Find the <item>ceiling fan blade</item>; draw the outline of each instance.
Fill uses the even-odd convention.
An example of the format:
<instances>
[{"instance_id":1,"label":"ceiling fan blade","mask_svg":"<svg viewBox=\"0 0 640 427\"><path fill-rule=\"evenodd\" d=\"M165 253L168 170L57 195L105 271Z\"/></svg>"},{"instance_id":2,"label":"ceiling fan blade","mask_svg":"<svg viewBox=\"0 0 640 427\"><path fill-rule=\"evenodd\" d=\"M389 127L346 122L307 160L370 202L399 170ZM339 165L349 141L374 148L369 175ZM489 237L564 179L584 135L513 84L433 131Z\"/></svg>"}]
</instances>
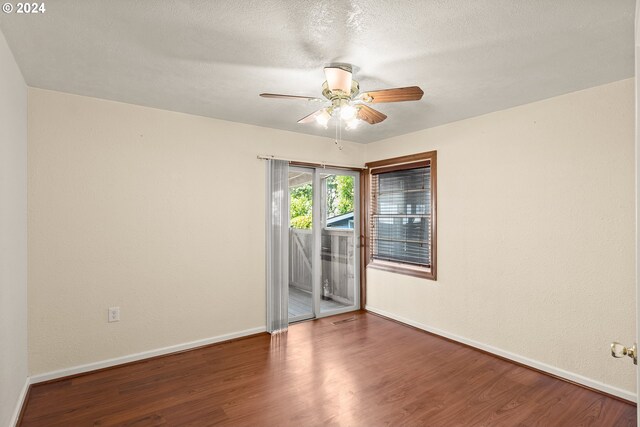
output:
<instances>
[{"instance_id":1,"label":"ceiling fan blade","mask_svg":"<svg viewBox=\"0 0 640 427\"><path fill-rule=\"evenodd\" d=\"M366 102L375 103L394 102L411 101L420 100L424 93L420 87L416 86L410 87L398 88L366 92L362 94L359 98Z\"/></svg>"},{"instance_id":2,"label":"ceiling fan blade","mask_svg":"<svg viewBox=\"0 0 640 427\"><path fill-rule=\"evenodd\" d=\"M316 111L306 116L299 120L298 121L297 123L304 124L316 121L316 118L321 115L325 114L326 108L322 108L322 109Z\"/></svg>"},{"instance_id":3,"label":"ceiling fan blade","mask_svg":"<svg viewBox=\"0 0 640 427\"><path fill-rule=\"evenodd\" d=\"M266 98L287 99L298 99L312 101L322 101L322 99L314 97L299 96L293 95L274 94L270 93L261 93L259 96Z\"/></svg>"},{"instance_id":4,"label":"ceiling fan blade","mask_svg":"<svg viewBox=\"0 0 640 427\"><path fill-rule=\"evenodd\" d=\"M324 70L327 82L328 88L332 91L339 90L347 94L351 94L352 80L352 72L344 68L338 67L325 67Z\"/></svg>"},{"instance_id":5,"label":"ceiling fan blade","mask_svg":"<svg viewBox=\"0 0 640 427\"><path fill-rule=\"evenodd\" d=\"M376 110L365 105L360 105L358 108L357 118L367 122L370 124L374 124L379 123L385 120L387 116L379 111Z\"/></svg>"}]
</instances>

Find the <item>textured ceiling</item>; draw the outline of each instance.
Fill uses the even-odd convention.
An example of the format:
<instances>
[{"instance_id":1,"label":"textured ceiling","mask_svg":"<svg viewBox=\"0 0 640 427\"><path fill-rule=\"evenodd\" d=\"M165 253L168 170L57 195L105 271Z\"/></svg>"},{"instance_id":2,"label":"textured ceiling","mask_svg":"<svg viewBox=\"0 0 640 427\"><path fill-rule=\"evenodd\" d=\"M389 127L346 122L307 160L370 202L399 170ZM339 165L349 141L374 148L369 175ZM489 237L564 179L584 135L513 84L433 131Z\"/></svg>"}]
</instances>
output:
<instances>
[{"instance_id":1,"label":"textured ceiling","mask_svg":"<svg viewBox=\"0 0 640 427\"><path fill-rule=\"evenodd\" d=\"M633 50L634 0L562 0L304 1L184 0L180 1L82 0L49 0L45 15L0 14L0 25L30 86L108 99L234 121L331 137L336 131L312 125L300 125L295 122L317 108L317 104L300 101L264 99L257 96L262 92L319 96L323 79L322 65L331 62L347 62L356 65L355 77L363 90L419 85L426 93L421 101L374 106L389 116L384 123L342 132L345 140L369 142L633 76Z\"/></svg>"}]
</instances>

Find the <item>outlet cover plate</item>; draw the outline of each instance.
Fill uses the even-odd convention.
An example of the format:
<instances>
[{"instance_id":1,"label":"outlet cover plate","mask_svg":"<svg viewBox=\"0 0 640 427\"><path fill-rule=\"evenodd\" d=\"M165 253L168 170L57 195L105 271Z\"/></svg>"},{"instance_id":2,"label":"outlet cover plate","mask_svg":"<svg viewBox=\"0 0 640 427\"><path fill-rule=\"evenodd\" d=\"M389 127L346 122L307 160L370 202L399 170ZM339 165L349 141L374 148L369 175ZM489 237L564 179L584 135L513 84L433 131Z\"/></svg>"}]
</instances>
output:
<instances>
[{"instance_id":1,"label":"outlet cover plate","mask_svg":"<svg viewBox=\"0 0 640 427\"><path fill-rule=\"evenodd\" d=\"M120 308L118 307L110 307L108 310L108 322L118 322L120 319Z\"/></svg>"}]
</instances>

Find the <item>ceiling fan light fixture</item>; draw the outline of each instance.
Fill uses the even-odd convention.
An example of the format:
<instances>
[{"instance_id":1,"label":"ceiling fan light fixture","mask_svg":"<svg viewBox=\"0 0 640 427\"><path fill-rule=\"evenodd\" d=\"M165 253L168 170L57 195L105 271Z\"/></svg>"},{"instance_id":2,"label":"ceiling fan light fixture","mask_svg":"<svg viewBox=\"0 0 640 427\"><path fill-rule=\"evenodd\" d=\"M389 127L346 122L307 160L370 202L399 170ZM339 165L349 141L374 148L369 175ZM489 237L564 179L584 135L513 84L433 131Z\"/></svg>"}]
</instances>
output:
<instances>
[{"instance_id":1,"label":"ceiling fan light fixture","mask_svg":"<svg viewBox=\"0 0 640 427\"><path fill-rule=\"evenodd\" d=\"M355 118L357 114L357 109L353 106L348 104L340 108L340 115L341 119L346 121L350 121Z\"/></svg>"},{"instance_id":2,"label":"ceiling fan light fixture","mask_svg":"<svg viewBox=\"0 0 640 427\"><path fill-rule=\"evenodd\" d=\"M349 130L355 129L363 122L373 125L381 123L387 118L386 114L371 107L366 104L389 103L393 102L416 101L421 100L424 93L420 87L414 86L377 90L361 93L359 83L353 76L353 68L351 64L341 63L334 63L325 65L324 72L326 79L322 85L322 95L326 101L316 97L267 93L259 94L264 98L289 99L328 102L330 103L298 120L297 123L306 124L315 122L326 129L333 116L335 119L337 139L344 123Z\"/></svg>"},{"instance_id":3,"label":"ceiling fan light fixture","mask_svg":"<svg viewBox=\"0 0 640 427\"><path fill-rule=\"evenodd\" d=\"M316 116L316 122L320 125L326 128L331 116L327 111L325 108L320 114Z\"/></svg>"}]
</instances>

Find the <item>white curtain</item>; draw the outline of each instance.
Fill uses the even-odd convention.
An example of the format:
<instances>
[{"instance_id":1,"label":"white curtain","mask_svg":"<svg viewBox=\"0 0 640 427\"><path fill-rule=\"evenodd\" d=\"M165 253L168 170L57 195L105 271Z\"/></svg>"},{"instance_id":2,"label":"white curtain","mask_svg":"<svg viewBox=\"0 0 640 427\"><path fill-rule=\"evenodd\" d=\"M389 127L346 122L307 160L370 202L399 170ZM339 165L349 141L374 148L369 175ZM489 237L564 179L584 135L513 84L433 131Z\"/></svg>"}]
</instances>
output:
<instances>
[{"instance_id":1,"label":"white curtain","mask_svg":"<svg viewBox=\"0 0 640 427\"><path fill-rule=\"evenodd\" d=\"M267 204L266 210L267 214L266 234L267 238L266 256L267 288L267 331L273 334L287 331L288 325L288 296L289 270L288 266L289 244L289 213L288 162L280 160L267 160L267 194L266 198Z\"/></svg>"}]
</instances>

